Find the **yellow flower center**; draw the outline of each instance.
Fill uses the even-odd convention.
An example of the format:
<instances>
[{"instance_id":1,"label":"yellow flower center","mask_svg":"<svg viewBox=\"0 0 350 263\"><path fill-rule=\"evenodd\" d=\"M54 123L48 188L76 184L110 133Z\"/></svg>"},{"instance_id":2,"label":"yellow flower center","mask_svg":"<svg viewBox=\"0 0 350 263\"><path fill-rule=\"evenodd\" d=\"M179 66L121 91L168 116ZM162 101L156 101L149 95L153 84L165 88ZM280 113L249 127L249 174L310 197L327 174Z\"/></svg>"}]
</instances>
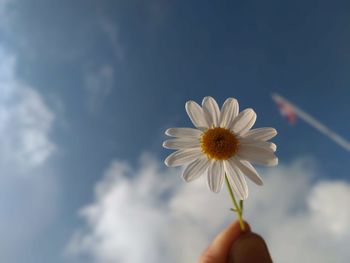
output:
<instances>
[{"instance_id":1,"label":"yellow flower center","mask_svg":"<svg viewBox=\"0 0 350 263\"><path fill-rule=\"evenodd\" d=\"M224 128L217 127L206 130L201 137L201 146L202 150L210 159L221 160L226 160L233 156L238 150L239 142L235 135L229 130Z\"/></svg>"}]
</instances>

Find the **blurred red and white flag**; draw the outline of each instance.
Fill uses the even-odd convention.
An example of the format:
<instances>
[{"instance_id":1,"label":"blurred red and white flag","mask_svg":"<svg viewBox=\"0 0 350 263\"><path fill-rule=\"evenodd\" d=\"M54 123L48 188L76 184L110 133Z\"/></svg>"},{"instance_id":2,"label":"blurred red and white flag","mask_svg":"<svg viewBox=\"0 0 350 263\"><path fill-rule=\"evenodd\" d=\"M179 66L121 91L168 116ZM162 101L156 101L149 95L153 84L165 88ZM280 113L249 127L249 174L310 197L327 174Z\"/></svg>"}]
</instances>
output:
<instances>
[{"instance_id":1,"label":"blurred red and white flag","mask_svg":"<svg viewBox=\"0 0 350 263\"><path fill-rule=\"evenodd\" d=\"M294 124L296 122L296 118L298 117L303 120L318 131L322 133L329 138L348 151L350 151L350 142L345 139L336 133L314 118L310 115L291 103L281 96L277 94L272 94L272 98L278 106L283 116L285 116L290 124Z\"/></svg>"},{"instance_id":2,"label":"blurred red and white flag","mask_svg":"<svg viewBox=\"0 0 350 263\"><path fill-rule=\"evenodd\" d=\"M296 121L296 117L297 117L295 112L292 106L287 103L283 101L279 101L275 100L276 103L282 115L285 116L290 124L294 124Z\"/></svg>"}]
</instances>

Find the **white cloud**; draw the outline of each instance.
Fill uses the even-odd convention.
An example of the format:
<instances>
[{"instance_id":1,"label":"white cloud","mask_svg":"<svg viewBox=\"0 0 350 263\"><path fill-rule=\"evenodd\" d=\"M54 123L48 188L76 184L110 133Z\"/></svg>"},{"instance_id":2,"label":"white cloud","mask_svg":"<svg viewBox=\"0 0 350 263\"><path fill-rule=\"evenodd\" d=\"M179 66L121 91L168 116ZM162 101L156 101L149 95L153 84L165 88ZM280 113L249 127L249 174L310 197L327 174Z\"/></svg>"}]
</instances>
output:
<instances>
[{"instance_id":1,"label":"white cloud","mask_svg":"<svg viewBox=\"0 0 350 263\"><path fill-rule=\"evenodd\" d=\"M3 49L0 48L0 135L0 151L1 157L0 162L4 165L13 165L24 168L32 167L42 164L51 154L55 148L54 144L48 139L48 134L51 128L54 117L53 113L48 109L39 93L32 88L27 86L16 79L14 74L15 70L15 57L6 53Z\"/></svg>"},{"instance_id":2,"label":"white cloud","mask_svg":"<svg viewBox=\"0 0 350 263\"><path fill-rule=\"evenodd\" d=\"M114 83L114 71L112 67L108 65L104 65L96 71L91 71L86 74L85 79L85 86L87 93L87 105L89 109L93 112L95 112L101 107L103 103L110 93L113 87Z\"/></svg>"},{"instance_id":3,"label":"white cloud","mask_svg":"<svg viewBox=\"0 0 350 263\"><path fill-rule=\"evenodd\" d=\"M335 237L342 237L350 233L350 209L348 209L350 200L350 185L339 181L333 182L322 182L313 188L313 190L308 201L314 217L312 219L317 226L325 231L325 233L332 235ZM326 221L327 223L327 227L324 227Z\"/></svg>"},{"instance_id":4,"label":"white cloud","mask_svg":"<svg viewBox=\"0 0 350 263\"><path fill-rule=\"evenodd\" d=\"M28 246L28 242L32 242L47 226L55 213L57 186L51 171L46 164L56 147L49 137L55 116L47 106L39 93L16 78L16 56L8 52L0 46L0 196L0 262L17 262L21 256L21 248Z\"/></svg>"},{"instance_id":5,"label":"white cloud","mask_svg":"<svg viewBox=\"0 0 350 263\"><path fill-rule=\"evenodd\" d=\"M164 170L161 163L150 155L144 155L137 170L133 169L126 163L116 161L111 164L104 177L97 185L95 191L95 200L81 210L79 214L87 224L75 233L68 247L69 254L90 256L95 262L105 263L114 262L132 263L145 262L195 262L203 249L207 246L212 237L228 224L235 216L227 210L230 206L229 198L224 188L220 194L213 194L205 187L205 180L200 180L186 185L179 177L179 170ZM246 204L246 217L254 229L266 238L275 262L347 262L349 254L347 248L350 238L350 210L347 205L350 201L350 185L342 181L335 182L322 180L316 183L312 183L317 172L310 160L300 160L288 165L281 165L276 168L262 171L265 187L257 187L250 185L251 194Z\"/></svg>"},{"instance_id":6,"label":"white cloud","mask_svg":"<svg viewBox=\"0 0 350 263\"><path fill-rule=\"evenodd\" d=\"M276 262L347 262L349 253L345 251L345 244L350 241L350 230L343 225L338 225L339 222L350 221L350 210L345 204L350 202L350 192L342 189L349 189L350 185L344 181L333 181L321 180L315 183L311 183L317 177L317 169L309 167L309 162L300 160L291 165L271 170L267 175L266 182L266 187L252 193L247 214L252 224L267 240L271 249ZM329 209L330 206L337 210L342 210L343 214L335 213L332 219L323 216ZM343 230L336 235L333 230L334 223ZM338 192L338 195L333 195L334 192ZM329 200L325 204L324 200Z\"/></svg>"}]
</instances>

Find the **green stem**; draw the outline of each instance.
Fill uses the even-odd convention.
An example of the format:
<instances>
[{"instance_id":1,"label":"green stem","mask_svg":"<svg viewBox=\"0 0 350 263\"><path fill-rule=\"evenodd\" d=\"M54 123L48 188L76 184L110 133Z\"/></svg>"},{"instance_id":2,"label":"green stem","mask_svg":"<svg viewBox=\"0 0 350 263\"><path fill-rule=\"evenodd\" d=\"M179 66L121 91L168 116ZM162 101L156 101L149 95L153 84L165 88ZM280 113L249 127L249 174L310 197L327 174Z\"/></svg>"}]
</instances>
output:
<instances>
[{"instance_id":1,"label":"green stem","mask_svg":"<svg viewBox=\"0 0 350 263\"><path fill-rule=\"evenodd\" d=\"M225 175L225 179L226 185L232 201L235 208L233 209L232 210L236 212L238 217L241 229L241 230L245 230L245 226L243 220L243 200L240 200L239 205L238 204L234 196L232 189L230 185L226 173Z\"/></svg>"}]
</instances>

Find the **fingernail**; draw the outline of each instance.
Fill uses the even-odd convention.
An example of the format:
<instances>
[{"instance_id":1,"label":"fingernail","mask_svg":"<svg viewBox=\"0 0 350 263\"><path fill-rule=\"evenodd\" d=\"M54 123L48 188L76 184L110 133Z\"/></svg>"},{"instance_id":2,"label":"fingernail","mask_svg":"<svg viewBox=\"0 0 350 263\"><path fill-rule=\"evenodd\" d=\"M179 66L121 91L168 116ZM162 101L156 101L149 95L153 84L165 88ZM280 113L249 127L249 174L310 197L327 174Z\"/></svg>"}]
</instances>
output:
<instances>
[{"instance_id":1,"label":"fingernail","mask_svg":"<svg viewBox=\"0 0 350 263\"><path fill-rule=\"evenodd\" d=\"M272 263L272 260L265 242L260 236L254 233L248 233L241 236L234 244L230 252L230 263Z\"/></svg>"}]
</instances>

